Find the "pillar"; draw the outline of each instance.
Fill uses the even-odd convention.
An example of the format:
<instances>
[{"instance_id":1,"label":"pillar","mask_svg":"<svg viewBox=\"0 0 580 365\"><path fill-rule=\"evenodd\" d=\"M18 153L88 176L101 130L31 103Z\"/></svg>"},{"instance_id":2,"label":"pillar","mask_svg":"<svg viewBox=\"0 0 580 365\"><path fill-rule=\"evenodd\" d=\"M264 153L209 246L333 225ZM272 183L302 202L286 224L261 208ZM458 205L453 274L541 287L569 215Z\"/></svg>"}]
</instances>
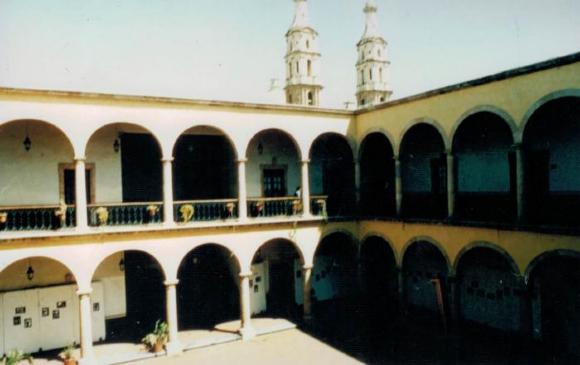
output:
<instances>
[{"instance_id":1,"label":"pillar","mask_svg":"<svg viewBox=\"0 0 580 365\"><path fill-rule=\"evenodd\" d=\"M447 278L447 293L448 301L449 305L448 314L449 321L452 326L457 322L459 311L458 313L459 297L458 299L459 292L457 286L457 279L455 275L450 274Z\"/></svg>"},{"instance_id":2,"label":"pillar","mask_svg":"<svg viewBox=\"0 0 580 365\"><path fill-rule=\"evenodd\" d=\"M311 216L310 204L310 200L309 177L309 160L302 160L301 179L302 177L302 186L301 188L302 196L303 216Z\"/></svg>"},{"instance_id":3,"label":"pillar","mask_svg":"<svg viewBox=\"0 0 580 365\"><path fill-rule=\"evenodd\" d=\"M354 163L355 185L355 211L360 214L360 210L361 188L361 177L360 162L357 158Z\"/></svg>"},{"instance_id":4,"label":"pillar","mask_svg":"<svg viewBox=\"0 0 580 365\"><path fill-rule=\"evenodd\" d=\"M401 168L400 161L398 157L399 156L395 156L395 188L396 208L396 212L397 216L401 217L402 197L402 189Z\"/></svg>"},{"instance_id":5,"label":"pillar","mask_svg":"<svg viewBox=\"0 0 580 365\"><path fill-rule=\"evenodd\" d=\"M173 202L173 187L172 166L173 158L167 158L162 160L163 170L163 216L165 225L174 225Z\"/></svg>"},{"instance_id":6,"label":"pillar","mask_svg":"<svg viewBox=\"0 0 580 365\"><path fill-rule=\"evenodd\" d=\"M312 285L311 278L313 266L311 265L304 265L302 269L303 277L303 317L305 321L309 321L312 317L312 308L311 293Z\"/></svg>"},{"instance_id":7,"label":"pillar","mask_svg":"<svg viewBox=\"0 0 580 365\"><path fill-rule=\"evenodd\" d=\"M183 349L178 337L178 321L177 310L176 287L179 281L180 280L168 280L164 282L166 290L166 316L168 328L168 341L166 345L166 350L168 355L173 355L181 353Z\"/></svg>"},{"instance_id":8,"label":"pillar","mask_svg":"<svg viewBox=\"0 0 580 365\"><path fill-rule=\"evenodd\" d=\"M238 215L240 221L245 221L247 218L247 199L246 176L246 165L247 159L241 159L237 161L238 165Z\"/></svg>"},{"instance_id":9,"label":"pillar","mask_svg":"<svg viewBox=\"0 0 580 365\"><path fill-rule=\"evenodd\" d=\"M517 281L520 292L520 327L519 331L521 335L524 340L530 340L533 336L533 330L534 326L533 321L533 292L532 288L528 287L523 276L519 276Z\"/></svg>"},{"instance_id":10,"label":"pillar","mask_svg":"<svg viewBox=\"0 0 580 365\"><path fill-rule=\"evenodd\" d=\"M76 207L75 211L76 215L76 228L82 230L87 229L88 225L87 212L87 203L86 180L86 175L85 158L76 158L75 161L75 203Z\"/></svg>"},{"instance_id":11,"label":"pillar","mask_svg":"<svg viewBox=\"0 0 580 365\"><path fill-rule=\"evenodd\" d=\"M455 206L455 167L454 157L450 151L446 151L447 163L447 212L448 218L452 218L456 212L454 212Z\"/></svg>"},{"instance_id":12,"label":"pillar","mask_svg":"<svg viewBox=\"0 0 580 365\"><path fill-rule=\"evenodd\" d=\"M92 327L92 315L91 300L90 296L92 289L84 291L76 291L79 298L80 320L80 348L81 356L79 362L82 365L91 365L97 363L93 348Z\"/></svg>"},{"instance_id":13,"label":"pillar","mask_svg":"<svg viewBox=\"0 0 580 365\"><path fill-rule=\"evenodd\" d=\"M515 156L516 172L516 191L517 213L517 221L522 223L525 219L525 185L524 177L525 173L524 166L524 158L523 154L522 145L518 143L514 145Z\"/></svg>"},{"instance_id":14,"label":"pillar","mask_svg":"<svg viewBox=\"0 0 580 365\"><path fill-rule=\"evenodd\" d=\"M405 305L404 290L404 283L403 272L402 268L397 267L397 279L398 283L397 288L398 301L399 311L401 315L405 315L406 313Z\"/></svg>"},{"instance_id":15,"label":"pillar","mask_svg":"<svg viewBox=\"0 0 580 365\"><path fill-rule=\"evenodd\" d=\"M251 313L250 290L250 285L249 281L251 276L253 275L252 272L241 272L239 275L240 280L240 284L239 288L240 292L240 306L241 322L241 326L239 331L241 335L243 340L248 340L254 338L256 335L251 323Z\"/></svg>"}]
</instances>

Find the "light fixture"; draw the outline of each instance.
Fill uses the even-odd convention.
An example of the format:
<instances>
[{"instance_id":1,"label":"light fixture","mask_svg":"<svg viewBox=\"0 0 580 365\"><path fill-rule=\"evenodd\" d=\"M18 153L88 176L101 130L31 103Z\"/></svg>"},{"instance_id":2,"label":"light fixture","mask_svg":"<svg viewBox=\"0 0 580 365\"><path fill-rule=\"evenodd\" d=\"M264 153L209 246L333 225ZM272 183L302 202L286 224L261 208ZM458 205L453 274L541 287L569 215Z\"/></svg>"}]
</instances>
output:
<instances>
[{"instance_id":1,"label":"light fixture","mask_svg":"<svg viewBox=\"0 0 580 365\"><path fill-rule=\"evenodd\" d=\"M26 275L29 281L31 281L34 277L34 270L30 264L29 262L29 266L26 272Z\"/></svg>"},{"instance_id":2,"label":"light fixture","mask_svg":"<svg viewBox=\"0 0 580 365\"><path fill-rule=\"evenodd\" d=\"M122 272L126 271L125 270L125 263L124 258L121 258L118 265L119 265L119 270Z\"/></svg>"},{"instance_id":3,"label":"light fixture","mask_svg":"<svg viewBox=\"0 0 580 365\"><path fill-rule=\"evenodd\" d=\"M119 138L117 137L114 142L113 145L114 152L117 153L120 151L120 145Z\"/></svg>"},{"instance_id":4,"label":"light fixture","mask_svg":"<svg viewBox=\"0 0 580 365\"><path fill-rule=\"evenodd\" d=\"M26 135L24 141L23 140L23 145L26 151L29 151L31 148L32 143L28 133L28 125L26 125L25 130Z\"/></svg>"},{"instance_id":5,"label":"light fixture","mask_svg":"<svg viewBox=\"0 0 580 365\"><path fill-rule=\"evenodd\" d=\"M263 146L261 142L259 142L257 148L258 153L261 155L263 154L264 147Z\"/></svg>"}]
</instances>

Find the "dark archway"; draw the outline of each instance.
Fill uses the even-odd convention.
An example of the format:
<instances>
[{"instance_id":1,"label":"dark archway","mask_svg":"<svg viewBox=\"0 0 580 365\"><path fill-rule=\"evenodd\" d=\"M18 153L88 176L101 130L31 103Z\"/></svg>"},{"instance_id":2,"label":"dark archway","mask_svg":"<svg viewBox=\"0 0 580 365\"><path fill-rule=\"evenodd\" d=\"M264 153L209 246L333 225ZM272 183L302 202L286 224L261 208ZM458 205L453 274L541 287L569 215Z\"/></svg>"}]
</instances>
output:
<instances>
[{"instance_id":1,"label":"dark archway","mask_svg":"<svg viewBox=\"0 0 580 365\"><path fill-rule=\"evenodd\" d=\"M441 304L446 315L448 313L449 303L446 284L448 273L448 263L445 257L436 245L430 242L422 240L418 240L410 244L404 253L402 263L404 304L407 311L413 314L415 318L421 321L439 323L441 316ZM439 301L438 287L435 281L438 280L441 291L442 302Z\"/></svg>"},{"instance_id":2,"label":"dark archway","mask_svg":"<svg viewBox=\"0 0 580 365\"><path fill-rule=\"evenodd\" d=\"M469 116L461 122L453 138L453 152L455 157L456 175L456 202L455 212L458 217L471 220L494 221L502 222L511 221L515 218L516 205L515 194L515 155L511 150L513 143L512 132L507 122L497 114L490 112L478 112Z\"/></svg>"},{"instance_id":3,"label":"dark archway","mask_svg":"<svg viewBox=\"0 0 580 365\"><path fill-rule=\"evenodd\" d=\"M580 303L580 255L556 254L547 253L537 263L530 273L528 284L533 293L532 316L534 337L542 340L552 358L558 358L566 360L568 355L572 355L576 362L580 356L580 314L578 310ZM569 363L574 362L568 358Z\"/></svg>"},{"instance_id":4,"label":"dark archway","mask_svg":"<svg viewBox=\"0 0 580 365\"><path fill-rule=\"evenodd\" d=\"M522 300L526 300L522 296L523 282L517 272L514 273L513 260L493 248L479 246L470 249L462 255L458 262L456 273L458 289L458 304L459 316L464 323L466 328L483 327L509 332L517 332L521 330L522 323L521 318Z\"/></svg>"},{"instance_id":5,"label":"dark archway","mask_svg":"<svg viewBox=\"0 0 580 365\"><path fill-rule=\"evenodd\" d=\"M410 128L404 136L401 143L400 153L401 173L403 198L402 205L402 214L407 217L414 217L441 218L446 216L446 210L447 174L445 148L444 141L436 128L426 123L420 123Z\"/></svg>"},{"instance_id":6,"label":"dark archway","mask_svg":"<svg viewBox=\"0 0 580 365\"><path fill-rule=\"evenodd\" d=\"M580 156L580 97L563 97L548 102L535 111L525 128L523 136L523 144L525 160L525 181L526 207L528 219L533 223L546 223L556 225L568 225L577 226L580 222L579 214L569 214L580 209Z\"/></svg>"},{"instance_id":7,"label":"dark archway","mask_svg":"<svg viewBox=\"0 0 580 365\"><path fill-rule=\"evenodd\" d=\"M178 316L180 329L203 328L212 328L217 324L239 318L239 291L237 278L240 270L236 259L230 251L222 246L215 244L206 244L192 250L183 260L178 271Z\"/></svg>"},{"instance_id":8,"label":"dark archway","mask_svg":"<svg viewBox=\"0 0 580 365\"><path fill-rule=\"evenodd\" d=\"M256 253L252 261L252 270L254 276L251 282L252 302L252 313L262 313L273 316L279 316L289 318L300 318L301 314L297 302L297 295L298 289L297 281L301 279L302 259L293 242L283 239L274 239L263 244Z\"/></svg>"},{"instance_id":9,"label":"dark archway","mask_svg":"<svg viewBox=\"0 0 580 365\"><path fill-rule=\"evenodd\" d=\"M327 196L327 211L329 216L348 216L352 214L354 209L354 170L353 153L351 148L344 136L332 133L328 133L317 138L313 143L310 154L310 169L309 173L310 179L310 192L314 199L318 195Z\"/></svg>"},{"instance_id":10,"label":"dark archway","mask_svg":"<svg viewBox=\"0 0 580 365\"><path fill-rule=\"evenodd\" d=\"M396 212L395 197L395 165L393 148L387 137L383 133L375 132L366 136L362 142L361 146L360 161L361 176L360 181L361 196L360 207L361 213L366 216L394 216Z\"/></svg>"},{"instance_id":11,"label":"dark archway","mask_svg":"<svg viewBox=\"0 0 580 365\"><path fill-rule=\"evenodd\" d=\"M362 266L362 293L367 304L378 310L372 311L388 317L396 313L397 306L398 280L398 273L395 255L389 243L379 236L369 236L362 244L361 248L360 259Z\"/></svg>"}]
</instances>

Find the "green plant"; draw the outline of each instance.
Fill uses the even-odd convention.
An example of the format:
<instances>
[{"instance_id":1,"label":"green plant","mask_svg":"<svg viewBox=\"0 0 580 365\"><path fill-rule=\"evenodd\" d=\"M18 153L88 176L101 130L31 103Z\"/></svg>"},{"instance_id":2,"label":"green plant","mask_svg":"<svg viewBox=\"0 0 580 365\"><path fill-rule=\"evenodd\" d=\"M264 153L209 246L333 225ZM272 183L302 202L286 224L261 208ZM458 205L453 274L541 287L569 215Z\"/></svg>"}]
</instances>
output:
<instances>
[{"instance_id":1,"label":"green plant","mask_svg":"<svg viewBox=\"0 0 580 365\"><path fill-rule=\"evenodd\" d=\"M168 339L168 325L163 321L157 320L153 331L145 336L141 341L146 347L150 350L154 349L156 345L161 346L166 344Z\"/></svg>"},{"instance_id":2,"label":"green plant","mask_svg":"<svg viewBox=\"0 0 580 365\"><path fill-rule=\"evenodd\" d=\"M59 358L63 360L74 360L76 359L75 354L75 350L76 348L74 344L71 344L62 350L58 355Z\"/></svg>"},{"instance_id":3,"label":"green plant","mask_svg":"<svg viewBox=\"0 0 580 365\"><path fill-rule=\"evenodd\" d=\"M22 361L28 361L31 365L33 362L33 358L31 355L20 350L12 350L7 353L2 360L3 360L3 365L15 365L21 362Z\"/></svg>"}]
</instances>

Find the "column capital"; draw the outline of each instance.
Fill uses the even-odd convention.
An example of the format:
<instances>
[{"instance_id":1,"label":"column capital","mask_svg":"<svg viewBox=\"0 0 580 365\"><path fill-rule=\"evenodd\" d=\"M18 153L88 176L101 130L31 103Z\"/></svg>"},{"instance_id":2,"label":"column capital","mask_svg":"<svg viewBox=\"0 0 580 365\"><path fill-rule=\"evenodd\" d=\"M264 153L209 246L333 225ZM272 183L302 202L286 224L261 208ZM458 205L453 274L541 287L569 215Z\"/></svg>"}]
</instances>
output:
<instances>
[{"instance_id":1,"label":"column capital","mask_svg":"<svg viewBox=\"0 0 580 365\"><path fill-rule=\"evenodd\" d=\"M453 155L453 151L450 149L446 149L444 153L448 156L446 157L452 157Z\"/></svg>"},{"instance_id":2,"label":"column capital","mask_svg":"<svg viewBox=\"0 0 580 365\"><path fill-rule=\"evenodd\" d=\"M314 265L312 264L306 264L302 266L302 270L312 270L314 267Z\"/></svg>"},{"instance_id":3,"label":"column capital","mask_svg":"<svg viewBox=\"0 0 580 365\"><path fill-rule=\"evenodd\" d=\"M522 144L521 142L517 142L512 144L511 148L515 150L520 149L522 149Z\"/></svg>"},{"instance_id":4,"label":"column capital","mask_svg":"<svg viewBox=\"0 0 580 365\"><path fill-rule=\"evenodd\" d=\"M86 157L84 156L75 156L74 159L75 162L84 162L82 163L86 162Z\"/></svg>"},{"instance_id":5,"label":"column capital","mask_svg":"<svg viewBox=\"0 0 580 365\"><path fill-rule=\"evenodd\" d=\"M310 159L302 159L301 162L302 164L306 164L310 163Z\"/></svg>"},{"instance_id":6,"label":"column capital","mask_svg":"<svg viewBox=\"0 0 580 365\"><path fill-rule=\"evenodd\" d=\"M237 159L236 161L238 164L243 163L247 163L248 161L248 159L246 158L239 158L241 159Z\"/></svg>"},{"instance_id":7,"label":"column capital","mask_svg":"<svg viewBox=\"0 0 580 365\"><path fill-rule=\"evenodd\" d=\"M81 297L84 296L89 296L91 295L93 290L92 288L87 288L89 289L84 289L82 290L80 289L76 291L77 296Z\"/></svg>"},{"instance_id":8,"label":"column capital","mask_svg":"<svg viewBox=\"0 0 580 365\"><path fill-rule=\"evenodd\" d=\"M254 275L252 271L243 271L238 274L240 278L248 278Z\"/></svg>"},{"instance_id":9,"label":"column capital","mask_svg":"<svg viewBox=\"0 0 580 365\"><path fill-rule=\"evenodd\" d=\"M164 157L160 160L164 163L172 163L174 161L174 157L172 156L170 157Z\"/></svg>"},{"instance_id":10,"label":"column capital","mask_svg":"<svg viewBox=\"0 0 580 365\"><path fill-rule=\"evenodd\" d=\"M178 285L179 281L179 279L173 279L169 280L165 280L164 282L164 284L166 287L170 286L174 286Z\"/></svg>"}]
</instances>

